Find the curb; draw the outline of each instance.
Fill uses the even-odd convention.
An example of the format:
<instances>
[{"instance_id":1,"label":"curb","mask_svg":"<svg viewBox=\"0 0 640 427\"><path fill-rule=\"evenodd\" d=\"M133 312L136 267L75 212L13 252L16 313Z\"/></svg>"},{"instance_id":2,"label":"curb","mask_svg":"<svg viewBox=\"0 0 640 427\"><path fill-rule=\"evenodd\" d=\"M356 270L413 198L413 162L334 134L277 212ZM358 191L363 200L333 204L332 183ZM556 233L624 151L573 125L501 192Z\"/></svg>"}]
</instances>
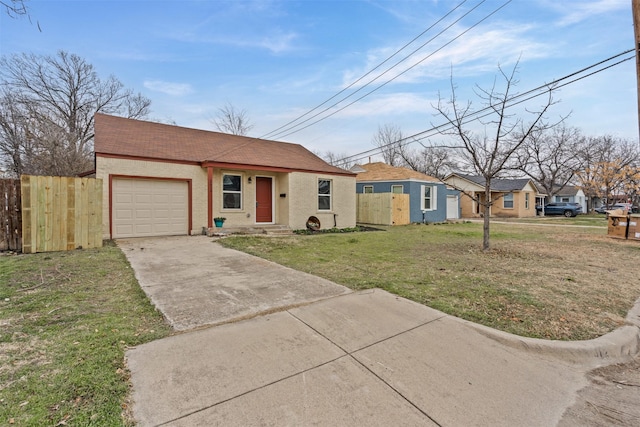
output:
<instances>
[{"instance_id":1,"label":"curb","mask_svg":"<svg viewBox=\"0 0 640 427\"><path fill-rule=\"evenodd\" d=\"M579 341L566 341L548 340L524 337L497 330L465 320L458 319L483 335L510 347L555 357L567 362L589 366L593 368L616 363L626 362L640 352L640 299L638 299L625 319L628 324L618 328L613 331L595 339Z\"/></svg>"}]
</instances>

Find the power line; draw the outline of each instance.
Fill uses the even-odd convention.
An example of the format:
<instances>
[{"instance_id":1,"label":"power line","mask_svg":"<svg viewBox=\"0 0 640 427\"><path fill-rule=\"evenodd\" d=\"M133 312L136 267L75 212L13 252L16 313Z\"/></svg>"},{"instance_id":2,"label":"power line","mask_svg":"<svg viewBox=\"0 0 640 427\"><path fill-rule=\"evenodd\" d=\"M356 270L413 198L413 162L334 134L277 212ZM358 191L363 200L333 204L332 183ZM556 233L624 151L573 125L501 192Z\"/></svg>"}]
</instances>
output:
<instances>
[{"instance_id":1,"label":"power line","mask_svg":"<svg viewBox=\"0 0 640 427\"><path fill-rule=\"evenodd\" d=\"M292 124L310 114L349 89L371 74L398 54L421 37L469 0L464 0L456 6L421 33L396 51L390 56L343 89L312 109L292 120L272 131L260 137L261 138L270 138L270 135L278 134L278 131ZM410 55L416 51L414 51L399 62L403 61ZM398 61L392 68L399 64ZM424 44L423 45L417 49L423 48ZM482 0L481 4L487 0Z\"/></svg>"},{"instance_id":2,"label":"power line","mask_svg":"<svg viewBox=\"0 0 640 427\"><path fill-rule=\"evenodd\" d=\"M565 76L522 93L515 95L506 101L509 105L505 108L510 108L514 106L530 100L546 93L555 91L563 87L599 73L627 61L634 59L635 55L627 57L587 74L565 82L561 84L559 83L564 81L608 62L619 57L635 51L635 49L630 49L569 74ZM363 159L371 155L375 155L381 153L383 149L399 143L404 145L408 145L438 134L442 132L442 128L450 128L449 123L445 123L379 147L378 147L346 157L335 162L336 167L347 163ZM485 113L494 107L490 105L469 115L467 120L462 124L466 124L479 119L494 114L491 112Z\"/></svg>"},{"instance_id":3,"label":"power line","mask_svg":"<svg viewBox=\"0 0 640 427\"><path fill-rule=\"evenodd\" d=\"M353 101L323 117L320 118L302 127L279 136L280 138L285 137L303 130L340 112L373 93L390 83L419 65L423 62L461 37L468 32L476 27L503 8L513 1L511 0L507 0L505 3L464 31L410 67L406 69L394 77L366 93ZM336 103L326 108L321 112L291 128L292 129L304 123L336 106L341 102L364 88L364 86L351 95Z\"/></svg>"},{"instance_id":4,"label":"power line","mask_svg":"<svg viewBox=\"0 0 640 427\"><path fill-rule=\"evenodd\" d=\"M276 135L270 134L273 137L282 138L298 132L326 119L347 108L362 99L390 83L429 58L462 35L482 22L513 0L508 0L499 8L464 32L412 66L397 75L354 101L343 107L302 127L303 124L308 122L325 113L363 90L374 82L378 80L409 58L425 46L430 43L476 9L487 0L483 0L451 23L437 34L380 74L356 90L308 118L291 126L278 128L281 129ZM437 22L441 22L444 18L452 13L456 9L462 5L460 4ZM327 101L320 105L326 105ZM333 99L337 96L335 96L329 99ZM317 110L319 106L312 111ZM352 87L355 83L349 86Z\"/></svg>"}]
</instances>

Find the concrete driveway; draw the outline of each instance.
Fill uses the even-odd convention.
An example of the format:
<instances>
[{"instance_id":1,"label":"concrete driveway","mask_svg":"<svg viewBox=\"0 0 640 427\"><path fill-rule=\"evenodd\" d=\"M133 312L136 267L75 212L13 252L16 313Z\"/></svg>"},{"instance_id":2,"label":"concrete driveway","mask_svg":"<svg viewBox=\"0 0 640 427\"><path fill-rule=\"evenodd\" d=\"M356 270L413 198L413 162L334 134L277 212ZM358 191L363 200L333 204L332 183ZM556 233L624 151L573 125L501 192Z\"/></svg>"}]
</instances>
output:
<instances>
[{"instance_id":1,"label":"concrete driveway","mask_svg":"<svg viewBox=\"0 0 640 427\"><path fill-rule=\"evenodd\" d=\"M189 331L131 349L126 356L133 386L133 412L139 426L303 426L307 425L346 426L428 425L451 426L549 426L558 424L580 389L587 385L586 372L595 367L627 359L639 350L637 326L625 326L601 338L586 342L558 343L517 337L467 322L377 289L353 293L338 285L234 251L223 248L204 237L173 238L119 241L143 288L176 328L183 330L214 324L219 326Z\"/></svg>"}]
</instances>

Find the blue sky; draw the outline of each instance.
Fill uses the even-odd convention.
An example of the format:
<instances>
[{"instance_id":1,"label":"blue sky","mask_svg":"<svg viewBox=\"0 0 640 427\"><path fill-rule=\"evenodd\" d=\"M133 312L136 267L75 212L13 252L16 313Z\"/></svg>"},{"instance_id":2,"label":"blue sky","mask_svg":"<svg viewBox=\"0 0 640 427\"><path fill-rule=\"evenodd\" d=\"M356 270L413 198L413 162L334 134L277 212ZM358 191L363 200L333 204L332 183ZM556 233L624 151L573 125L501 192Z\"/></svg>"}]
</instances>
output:
<instances>
[{"instance_id":1,"label":"blue sky","mask_svg":"<svg viewBox=\"0 0 640 427\"><path fill-rule=\"evenodd\" d=\"M383 87L325 120L290 135L276 134L273 139L299 143L314 151L353 154L374 148L371 141L379 126L393 123L407 135L416 134L443 121L433 113L439 95L449 97L452 73L461 100L480 106L472 86L491 87L500 65L509 72L520 57L517 91L524 92L634 47L630 0L466 0L325 1L233 0L229 1L85 0L29 0L31 21L0 16L0 54L23 53L52 54L61 49L79 55L95 66L100 76L114 75L128 87L152 99L152 118L188 127L216 130L211 120L226 102L245 110L254 126L249 135L262 137L330 98L372 69L460 4L454 12L385 65L387 69L451 24L451 27L369 86L365 84L386 68L382 68L342 93L342 97L360 88L358 94L339 105L338 109L386 81ZM567 123L590 135L610 134L637 141L638 133L635 62L631 60L562 88L554 96L558 102L549 113L550 120L571 113Z\"/></svg>"}]
</instances>

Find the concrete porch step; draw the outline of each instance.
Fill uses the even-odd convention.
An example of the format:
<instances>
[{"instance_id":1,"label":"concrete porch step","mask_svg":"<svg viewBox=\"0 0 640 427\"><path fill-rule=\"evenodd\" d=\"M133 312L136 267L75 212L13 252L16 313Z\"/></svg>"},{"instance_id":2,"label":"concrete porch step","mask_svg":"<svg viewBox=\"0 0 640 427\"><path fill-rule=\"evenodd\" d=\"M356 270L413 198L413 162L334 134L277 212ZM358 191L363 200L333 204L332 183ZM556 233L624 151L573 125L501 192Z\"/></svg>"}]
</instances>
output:
<instances>
[{"instance_id":1,"label":"concrete porch step","mask_svg":"<svg viewBox=\"0 0 640 427\"><path fill-rule=\"evenodd\" d=\"M271 224L266 224L264 225L240 226L235 227L231 226L226 226L219 228L215 227L209 230L208 235L227 234L246 234L250 235L255 234L280 235L287 235L292 234L292 230L287 225Z\"/></svg>"}]
</instances>

